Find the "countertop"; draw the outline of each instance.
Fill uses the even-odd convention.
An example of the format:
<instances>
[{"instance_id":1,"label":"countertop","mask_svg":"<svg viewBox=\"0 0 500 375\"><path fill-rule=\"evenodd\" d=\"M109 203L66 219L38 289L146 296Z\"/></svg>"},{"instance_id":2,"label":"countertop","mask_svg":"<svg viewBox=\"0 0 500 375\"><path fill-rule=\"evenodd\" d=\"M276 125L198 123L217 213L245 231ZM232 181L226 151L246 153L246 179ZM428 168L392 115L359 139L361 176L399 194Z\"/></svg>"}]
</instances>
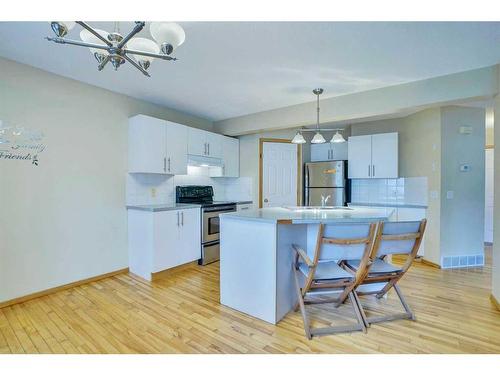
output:
<instances>
[{"instance_id":1,"label":"countertop","mask_svg":"<svg viewBox=\"0 0 500 375\"><path fill-rule=\"evenodd\" d=\"M360 206L381 207L391 207L398 208L396 207L409 208L418 208L427 209L428 207L427 205L415 204L410 204L402 202L374 203L352 202L353 203L348 203L348 206Z\"/></svg>"},{"instance_id":2,"label":"countertop","mask_svg":"<svg viewBox=\"0 0 500 375\"><path fill-rule=\"evenodd\" d=\"M145 205L127 205L126 208L128 209L145 211L154 212L166 211L183 209L196 208L201 208L201 205L193 204L188 204L178 203L176 204L167 204Z\"/></svg>"},{"instance_id":3,"label":"countertop","mask_svg":"<svg viewBox=\"0 0 500 375\"><path fill-rule=\"evenodd\" d=\"M264 222L296 224L319 223L360 222L385 221L393 213L389 213L385 210L374 208L354 208L350 209L316 210L297 210L280 207L274 208L265 208L239 212L226 213L221 215L224 218L253 221L260 221Z\"/></svg>"}]
</instances>

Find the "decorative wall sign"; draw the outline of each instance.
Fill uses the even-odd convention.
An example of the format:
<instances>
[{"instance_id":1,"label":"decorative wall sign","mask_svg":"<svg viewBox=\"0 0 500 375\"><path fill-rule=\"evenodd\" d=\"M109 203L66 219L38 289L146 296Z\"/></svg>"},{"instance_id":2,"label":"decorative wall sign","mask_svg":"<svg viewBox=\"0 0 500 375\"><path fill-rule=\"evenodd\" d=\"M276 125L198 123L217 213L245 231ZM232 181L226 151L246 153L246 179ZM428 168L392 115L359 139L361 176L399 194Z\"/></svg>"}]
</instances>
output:
<instances>
[{"instance_id":1,"label":"decorative wall sign","mask_svg":"<svg viewBox=\"0 0 500 375\"><path fill-rule=\"evenodd\" d=\"M31 162L31 165L38 166L39 162L39 154L43 152L46 147L43 142L44 134L40 131L24 128L26 127L12 126L6 124L0 120L0 162L7 161L24 161Z\"/></svg>"}]
</instances>

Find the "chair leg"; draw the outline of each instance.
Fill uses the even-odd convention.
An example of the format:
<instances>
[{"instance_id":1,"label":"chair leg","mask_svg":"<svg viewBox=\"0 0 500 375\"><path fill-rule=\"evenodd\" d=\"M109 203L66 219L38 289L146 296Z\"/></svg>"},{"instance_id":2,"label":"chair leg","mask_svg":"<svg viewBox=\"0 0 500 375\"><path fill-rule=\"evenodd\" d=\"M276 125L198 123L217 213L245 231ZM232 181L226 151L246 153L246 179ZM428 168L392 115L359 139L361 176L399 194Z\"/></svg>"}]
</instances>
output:
<instances>
[{"instance_id":1,"label":"chair leg","mask_svg":"<svg viewBox=\"0 0 500 375\"><path fill-rule=\"evenodd\" d=\"M369 328L370 324L368 323L366 315L360 300L358 295L357 295L356 291L353 291L354 298L358 306L363 322L366 328Z\"/></svg>"},{"instance_id":2,"label":"chair leg","mask_svg":"<svg viewBox=\"0 0 500 375\"><path fill-rule=\"evenodd\" d=\"M362 316L360 309L353 291L351 291L348 295L348 297L351 303L361 329L365 333L367 333L367 328L365 322L365 321Z\"/></svg>"},{"instance_id":3,"label":"chair leg","mask_svg":"<svg viewBox=\"0 0 500 375\"><path fill-rule=\"evenodd\" d=\"M415 316L413 312L407 303L398 285L397 284L393 286L405 310L408 314L410 319L414 321L416 320Z\"/></svg>"},{"instance_id":4,"label":"chair leg","mask_svg":"<svg viewBox=\"0 0 500 375\"><path fill-rule=\"evenodd\" d=\"M299 285L295 268L292 270L294 277L295 284L298 300L298 304L300 308L301 313L303 320L304 328L306 336L311 341L312 337L309 324L309 320L306 312L301 289Z\"/></svg>"}]
</instances>

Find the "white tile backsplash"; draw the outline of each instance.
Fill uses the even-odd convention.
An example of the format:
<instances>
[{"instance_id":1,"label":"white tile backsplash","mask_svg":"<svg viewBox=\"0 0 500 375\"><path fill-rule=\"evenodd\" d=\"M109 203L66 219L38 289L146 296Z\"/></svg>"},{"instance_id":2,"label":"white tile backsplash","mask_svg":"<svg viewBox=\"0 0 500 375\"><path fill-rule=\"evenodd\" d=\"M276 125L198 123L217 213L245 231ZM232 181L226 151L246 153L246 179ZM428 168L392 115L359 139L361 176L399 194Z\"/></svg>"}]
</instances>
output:
<instances>
[{"instance_id":1,"label":"white tile backsplash","mask_svg":"<svg viewBox=\"0 0 500 375\"><path fill-rule=\"evenodd\" d=\"M173 176L150 174L128 174L126 181L126 205L133 205L160 204L173 204L175 201L175 186L182 185L209 185L214 187L214 199L223 201L227 200L234 201L252 201L252 177L226 178L211 178L208 174L207 168L201 167L196 171L189 169L189 175L179 175ZM152 189L156 190L153 198Z\"/></svg>"},{"instance_id":2,"label":"white tile backsplash","mask_svg":"<svg viewBox=\"0 0 500 375\"><path fill-rule=\"evenodd\" d=\"M389 179L353 179L351 182L351 201L354 203L395 203L421 205L427 205L428 201L427 192L427 177L405 177L407 178Z\"/></svg>"}]
</instances>

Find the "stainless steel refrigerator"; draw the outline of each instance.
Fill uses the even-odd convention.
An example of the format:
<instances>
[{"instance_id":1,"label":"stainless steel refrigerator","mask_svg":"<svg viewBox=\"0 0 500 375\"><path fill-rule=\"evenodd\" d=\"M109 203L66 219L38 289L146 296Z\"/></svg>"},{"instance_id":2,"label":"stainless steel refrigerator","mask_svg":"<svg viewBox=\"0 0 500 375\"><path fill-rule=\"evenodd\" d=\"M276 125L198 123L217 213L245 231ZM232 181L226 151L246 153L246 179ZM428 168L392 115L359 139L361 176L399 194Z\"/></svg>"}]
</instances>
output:
<instances>
[{"instance_id":1,"label":"stainless steel refrigerator","mask_svg":"<svg viewBox=\"0 0 500 375\"><path fill-rule=\"evenodd\" d=\"M313 162L305 164L304 185L305 183L305 206L322 206L322 200L326 200L325 206L344 206L346 202L346 161L328 161L326 162Z\"/></svg>"}]
</instances>

